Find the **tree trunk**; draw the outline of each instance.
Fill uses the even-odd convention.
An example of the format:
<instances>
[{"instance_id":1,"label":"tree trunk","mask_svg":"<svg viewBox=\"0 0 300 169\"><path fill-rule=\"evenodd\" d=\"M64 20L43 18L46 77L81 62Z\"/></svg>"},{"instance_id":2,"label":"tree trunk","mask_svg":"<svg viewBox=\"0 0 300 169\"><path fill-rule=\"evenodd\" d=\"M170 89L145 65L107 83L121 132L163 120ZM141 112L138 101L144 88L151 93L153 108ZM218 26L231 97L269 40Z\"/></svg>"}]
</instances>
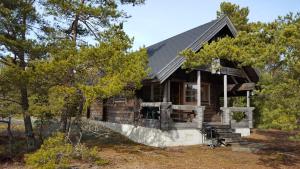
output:
<instances>
[{"instance_id":1,"label":"tree trunk","mask_svg":"<svg viewBox=\"0 0 300 169\"><path fill-rule=\"evenodd\" d=\"M13 154L13 152L12 154L13 149L12 145L13 137L11 130L11 116L9 116L8 124L7 129L8 133L9 145L9 157L12 158Z\"/></svg>"},{"instance_id":2,"label":"tree trunk","mask_svg":"<svg viewBox=\"0 0 300 169\"><path fill-rule=\"evenodd\" d=\"M65 109L64 111L61 115L60 124L60 131L65 133L67 130L67 123L68 119L67 118L67 113Z\"/></svg>"},{"instance_id":3,"label":"tree trunk","mask_svg":"<svg viewBox=\"0 0 300 169\"><path fill-rule=\"evenodd\" d=\"M20 87L21 103L23 116L25 129L25 133L27 141L27 150L30 151L34 150L36 146L36 144L33 130L32 123L30 115L28 111L29 107L28 95L28 91L27 86L26 77L20 80ZM24 49L21 48L17 54L20 60L19 65L19 66L24 72L26 69L27 63L26 65L25 53ZM28 25L27 24L27 17L28 17L26 13L24 13L22 17L22 26L25 28L22 30L21 39L25 41L26 41L26 33Z\"/></svg>"},{"instance_id":4,"label":"tree trunk","mask_svg":"<svg viewBox=\"0 0 300 169\"><path fill-rule=\"evenodd\" d=\"M23 114L25 130L25 133L27 141L27 150L30 151L34 150L36 146L36 144L33 130L31 118L29 113L28 110L29 107L28 100L27 86L25 84L21 85L20 91L21 93L21 102Z\"/></svg>"}]
</instances>

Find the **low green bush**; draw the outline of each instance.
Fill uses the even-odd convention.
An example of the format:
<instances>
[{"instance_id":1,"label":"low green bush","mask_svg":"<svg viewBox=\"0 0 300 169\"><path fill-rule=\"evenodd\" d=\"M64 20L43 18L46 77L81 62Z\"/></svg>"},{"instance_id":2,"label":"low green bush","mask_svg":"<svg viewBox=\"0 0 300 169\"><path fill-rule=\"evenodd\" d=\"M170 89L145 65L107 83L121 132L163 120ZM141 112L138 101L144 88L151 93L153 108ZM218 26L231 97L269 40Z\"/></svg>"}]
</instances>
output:
<instances>
[{"instance_id":1,"label":"low green bush","mask_svg":"<svg viewBox=\"0 0 300 169\"><path fill-rule=\"evenodd\" d=\"M243 120L246 116L247 115L243 112L233 112L232 115L232 119L233 119L237 122L239 122Z\"/></svg>"},{"instance_id":2,"label":"low green bush","mask_svg":"<svg viewBox=\"0 0 300 169\"><path fill-rule=\"evenodd\" d=\"M98 152L96 147L92 148L89 148L83 144L78 144L74 146L66 141L64 133L58 133L53 136L47 139L44 143L39 150L31 154L27 154L25 157L26 166L30 168L39 169L60 169L71 168L71 160L77 160L92 163L96 165L105 165L109 163L107 160L102 159L98 156Z\"/></svg>"},{"instance_id":3,"label":"low green bush","mask_svg":"<svg viewBox=\"0 0 300 169\"><path fill-rule=\"evenodd\" d=\"M68 168L70 163L72 151L73 148L72 145L65 142L64 134L60 133L58 133L53 136L47 139L41 147L40 149L35 152L31 154L27 154L25 157L26 165L30 168L43 169Z\"/></svg>"}]
</instances>

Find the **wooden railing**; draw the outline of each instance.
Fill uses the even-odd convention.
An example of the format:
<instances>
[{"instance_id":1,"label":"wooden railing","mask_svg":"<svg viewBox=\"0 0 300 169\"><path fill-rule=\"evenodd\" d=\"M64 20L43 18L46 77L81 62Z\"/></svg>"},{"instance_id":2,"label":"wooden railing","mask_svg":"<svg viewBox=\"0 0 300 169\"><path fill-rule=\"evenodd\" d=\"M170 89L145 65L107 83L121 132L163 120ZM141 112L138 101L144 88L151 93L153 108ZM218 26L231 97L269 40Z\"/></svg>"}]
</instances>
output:
<instances>
[{"instance_id":1,"label":"wooden railing","mask_svg":"<svg viewBox=\"0 0 300 169\"><path fill-rule=\"evenodd\" d=\"M160 114L159 123L160 121L160 128L166 130L173 128L202 128L204 110L204 106L184 105L174 105L173 106L171 102L143 102L142 104L141 102L141 107L155 107L159 108ZM194 113L195 114L195 118L190 122L174 122L171 117L173 110L185 111L189 111ZM156 119L148 119L149 122L153 123L159 121Z\"/></svg>"}]
</instances>

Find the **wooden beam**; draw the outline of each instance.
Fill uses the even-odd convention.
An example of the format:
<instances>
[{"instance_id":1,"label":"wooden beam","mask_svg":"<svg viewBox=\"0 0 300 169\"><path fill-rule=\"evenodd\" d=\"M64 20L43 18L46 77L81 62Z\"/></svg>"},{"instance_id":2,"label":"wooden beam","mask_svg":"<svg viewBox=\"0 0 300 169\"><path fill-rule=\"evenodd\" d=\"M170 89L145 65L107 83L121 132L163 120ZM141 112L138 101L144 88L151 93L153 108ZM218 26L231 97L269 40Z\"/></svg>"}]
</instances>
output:
<instances>
[{"instance_id":1,"label":"wooden beam","mask_svg":"<svg viewBox=\"0 0 300 169\"><path fill-rule=\"evenodd\" d=\"M243 83L241 84L229 84L227 88L227 91L250 91L255 89L255 85L257 84L253 83Z\"/></svg>"},{"instance_id":2,"label":"wooden beam","mask_svg":"<svg viewBox=\"0 0 300 169\"><path fill-rule=\"evenodd\" d=\"M141 105L141 107L160 107L162 103L163 102L142 102Z\"/></svg>"},{"instance_id":3,"label":"wooden beam","mask_svg":"<svg viewBox=\"0 0 300 169\"><path fill-rule=\"evenodd\" d=\"M245 78L247 78L244 73L241 69L232 68L228 67L221 67L221 74L224 74L234 76Z\"/></svg>"},{"instance_id":4,"label":"wooden beam","mask_svg":"<svg viewBox=\"0 0 300 169\"><path fill-rule=\"evenodd\" d=\"M182 110L191 111L196 109L196 106L192 105L172 105L172 109L177 110Z\"/></svg>"}]
</instances>

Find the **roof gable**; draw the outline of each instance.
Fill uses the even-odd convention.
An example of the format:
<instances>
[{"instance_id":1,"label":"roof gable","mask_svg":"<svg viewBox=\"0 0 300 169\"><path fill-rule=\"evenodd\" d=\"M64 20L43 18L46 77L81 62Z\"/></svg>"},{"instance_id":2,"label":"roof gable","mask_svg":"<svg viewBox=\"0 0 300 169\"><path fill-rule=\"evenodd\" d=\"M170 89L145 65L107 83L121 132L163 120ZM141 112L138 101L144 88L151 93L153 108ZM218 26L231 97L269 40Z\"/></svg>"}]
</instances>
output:
<instances>
[{"instance_id":1,"label":"roof gable","mask_svg":"<svg viewBox=\"0 0 300 169\"><path fill-rule=\"evenodd\" d=\"M236 34L236 30L227 16L225 16L207 23L187 31L177 35L155 44L148 47L147 48L149 59L149 66L151 69L150 78L154 79L155 78L161 82L161 83L165 80L175 71L182 65L185 60L183 57L179 56L180 52L185 49L190 48L195 51L199 50L203 44L211 39L215 35L223 28L227 25L234 37Z\"/></svg>"}]
</instances>

